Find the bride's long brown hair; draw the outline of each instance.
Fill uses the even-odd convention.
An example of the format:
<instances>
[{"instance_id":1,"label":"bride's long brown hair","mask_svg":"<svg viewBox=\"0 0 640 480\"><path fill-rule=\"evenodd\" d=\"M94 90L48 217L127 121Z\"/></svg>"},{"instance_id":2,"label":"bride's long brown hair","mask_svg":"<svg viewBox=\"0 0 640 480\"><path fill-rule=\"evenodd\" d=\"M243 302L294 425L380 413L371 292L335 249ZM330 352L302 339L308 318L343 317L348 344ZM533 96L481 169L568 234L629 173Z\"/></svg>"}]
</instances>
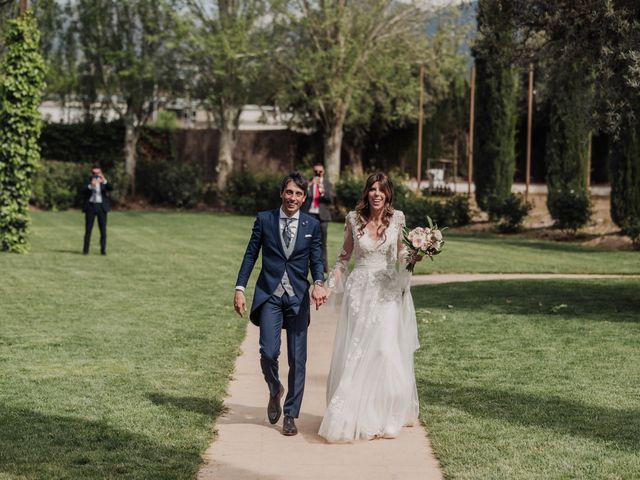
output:
<instances>
[{"instance_id":1,"label":"bride's long brown hair","mask_svg":"<svg viewBox=\"0 0 640 480\"><path fill-rule=\"evenodd\" d=\"M378 229L376 233L378 237L386 235L386 231L394 212L392 205L394 193L393 183L386 174L380 172L369 175L366 181L360 198L355 209L357 216L358 232L359 236L362 236L366 227L370 220L371 211L368 194L374 184L379 181L381 191L385 194L385 203L382 214L382 224Z\"/></svg>"}]
</instances>

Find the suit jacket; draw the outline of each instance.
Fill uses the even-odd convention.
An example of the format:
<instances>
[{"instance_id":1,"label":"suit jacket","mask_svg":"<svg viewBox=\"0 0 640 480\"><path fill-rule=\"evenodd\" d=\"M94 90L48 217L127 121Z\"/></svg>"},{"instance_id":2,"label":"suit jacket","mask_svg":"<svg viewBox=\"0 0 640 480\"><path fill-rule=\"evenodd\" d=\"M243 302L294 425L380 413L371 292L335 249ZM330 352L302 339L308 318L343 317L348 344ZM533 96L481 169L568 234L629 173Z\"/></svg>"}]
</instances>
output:
<instances>
[{"instance_id":1,"label":"suit jacket","mask_svg":"<svg viewBox=\"0 0 640 480\"><path fill-rule=\"evenodd\" d=\"M288 259L282 247L280 232L280 208L258 213L236 282L236 286L246 287L248 280L262 248L262 268L256 284L250 315L250 319L255 325L259 325L259 309L269 298L281 282L285 269L295 294L301 299L308 294L309 284L307 277L310 269L314 281L323 279L322 247L320 225L317 219L301 212L297 228L297 233L294 248Z\"/></svg>"},{"instance_id":2,"label":"suit jacket","mask_svg":"<svg viewBox=\"0 0 640 480\"><path fill-rule=\"evenodd\" d=\"M90 201L93 191L90 187L92 179L91 175L85 183L83 190L84 199L83 204L82 211L85 213L90 206ZM102 184L101 192L102 196L102 204L105 212L110 211L110 202L109 193L113 188L110 182L105 183L107 184Z\"/></svg>"},{"instance_id":3,"label":"suit jacket","mask_svg":"<svg viewBox=\"0 0 640 480\"><path fill-rule=\"evenodd\" d=\"M334 200L333 185L328 180L323 177L322 182L324 189L324 193L319 196L319 217L321 221L331 221L331 215L330 208ZM308 212L311 207L313 199L313 191L314 185L311 180L308 185L307 196L303 209L303 211Z\"/></svg>"}]
</instances>

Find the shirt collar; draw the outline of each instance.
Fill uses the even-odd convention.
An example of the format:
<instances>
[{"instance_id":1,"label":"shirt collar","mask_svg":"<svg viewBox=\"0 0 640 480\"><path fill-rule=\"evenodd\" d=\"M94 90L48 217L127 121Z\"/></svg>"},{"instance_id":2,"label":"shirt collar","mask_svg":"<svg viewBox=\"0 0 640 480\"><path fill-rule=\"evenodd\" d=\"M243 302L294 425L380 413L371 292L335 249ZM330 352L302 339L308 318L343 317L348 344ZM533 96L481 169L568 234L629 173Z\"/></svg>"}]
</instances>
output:
<instances>
[{"instance_id":1,"label":"shirt collar","mask_svg":"<svg viewBox=\"0 0 640 480\"><path fill-rule=\"evenodd\" d=\"M300 211L299 209L292 217L288 217L281 207L280 208L280 219L284 219L291 218L299 221Z\"/></svg>"}]
</instances>

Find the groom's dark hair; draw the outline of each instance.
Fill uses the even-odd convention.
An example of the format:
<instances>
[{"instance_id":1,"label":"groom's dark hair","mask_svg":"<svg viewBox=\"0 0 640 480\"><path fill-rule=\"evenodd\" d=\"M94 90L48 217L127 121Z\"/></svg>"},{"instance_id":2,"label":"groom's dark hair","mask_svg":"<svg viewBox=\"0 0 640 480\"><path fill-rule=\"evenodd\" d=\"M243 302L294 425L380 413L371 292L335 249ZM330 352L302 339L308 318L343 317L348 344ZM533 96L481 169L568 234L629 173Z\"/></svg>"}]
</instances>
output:
<instances>
[{"instance_id":1,"label":"groom's dark hair","mask_svg":"<svg viewBox=\"0 0 640 480\"><path fill-rule=\"evenodd\" d=\"M281 186L281 193L283 193L285 189L289 182L293 181L296 185L306 193L307 191L307 187L308 183L305 177L301 173L297 172L293 172L284 177Z\"/></svg>"}]
</instances>

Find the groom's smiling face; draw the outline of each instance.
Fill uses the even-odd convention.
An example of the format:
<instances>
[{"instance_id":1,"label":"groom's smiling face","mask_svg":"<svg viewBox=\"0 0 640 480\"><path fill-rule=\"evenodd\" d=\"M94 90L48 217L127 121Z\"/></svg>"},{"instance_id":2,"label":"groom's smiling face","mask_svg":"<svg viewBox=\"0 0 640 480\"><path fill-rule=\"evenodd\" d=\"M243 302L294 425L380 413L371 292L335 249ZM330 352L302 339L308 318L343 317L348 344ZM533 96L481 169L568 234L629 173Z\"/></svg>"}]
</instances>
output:
<instances>
[{"instance_id":1,"label":"groom's smiling face","mask_svg":"<svg viewBox=\"0 0 640 480\"><path fill-rule=\"evenodd\" d=\"M306 192L299 187L294 181L290 181L281 193L282 205L283 210L287 216L292 216L300 209L306 198Z\"/></svg>"}]
</instances>

